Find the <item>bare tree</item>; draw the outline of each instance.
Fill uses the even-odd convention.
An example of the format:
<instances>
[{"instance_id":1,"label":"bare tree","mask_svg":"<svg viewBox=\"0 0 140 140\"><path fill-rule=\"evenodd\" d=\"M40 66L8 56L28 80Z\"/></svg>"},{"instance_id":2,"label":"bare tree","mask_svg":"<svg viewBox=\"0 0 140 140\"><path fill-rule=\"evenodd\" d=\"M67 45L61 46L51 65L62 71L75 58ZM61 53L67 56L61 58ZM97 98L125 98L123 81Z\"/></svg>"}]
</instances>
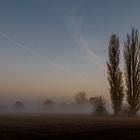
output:
<instances>
[{"instance_id":1,"label":"bare tree","mask_svg":"<svg viewBox=\"0 0 140 140\"><path fill-rule=\"evenodd\" d=\"M78 92L80 93L76 94L75 99L76 103L80 105L82 105L86 103L87 101L87 96L85 92Z\"/></svg>"},{"instance_id":2,"label":"bare tree","mask_svg":"<svg viewBox=\"0 0 140 140\"><path fill-rule=\"evenodd\" d=\"M49 110L54 108L55 106L55 102L49 99L46 99L43 104L43 109L45 110Z\"/></svg>"},{"instance_id":3,"label":"bare tree","mask_svg":"<svg viewBox=\"0 0 140 140\"><path fill-rule=\"evenodd\" d=\"M125 67L125 71L126 87L127 101L130 107L130 111L131 115L135 115L138 111L140 108L140 45L138 37L138 30L137 30L133 28L131 34L127 34L127 39L125 43L124 44L124 51Z\"/></svg>"},{"instance_id":4,"label":"bare tree","mask_svg":"<svg viewBox=\"0 0 140 140\"><path fill-rule=\"evenodd\" d=\"M13 109L16 111L21 111L25 110L25 107L23 103L24 102L18 101L17 100L13 106Z\"/></svg>"},{"instance_id":5,"label":"bare tree","mask_svg":"<svg viewBox=\"0 0 140 140\"><path fill-rule=\"evenodd\" d=\"M108 114L107 113L105 100L100 96L101 97L92 97L89 99L89 103L94 107L94 115L99 115L100 116Z\"/></svg>"},{"instance_id":6,"label":"bare tree","mask_svg":"<svg viewBox=\"0 0 140 140\"><path fill-rule=\"evenodd\" d=\"M116 34L112 34L111 38L110 39L108 50L109 54L109 59L107 63L108 73L108 78L110 89L110 94L113 108L114 112L114 114L118 114L121 109L122 104L124 95L123 90L123 84L122 73L119 67L120 55L120 47L119 38Z\"/></svg>"}]
</instances>

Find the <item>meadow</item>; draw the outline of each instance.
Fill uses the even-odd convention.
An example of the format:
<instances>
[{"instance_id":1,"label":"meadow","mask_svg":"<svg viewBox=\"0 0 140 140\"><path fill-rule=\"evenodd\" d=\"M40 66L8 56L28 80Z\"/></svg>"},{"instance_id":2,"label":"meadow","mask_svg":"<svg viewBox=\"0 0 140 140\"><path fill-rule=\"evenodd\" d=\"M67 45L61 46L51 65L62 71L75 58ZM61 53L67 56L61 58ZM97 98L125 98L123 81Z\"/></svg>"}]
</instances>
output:
<instances>
[{"instance_id":1,"label":"meadow","mask_svg":"<svg viewBox=\"0 0 140 140\"><path fill-rule=\"evenodd\" d=\"M43 114L32 113L28 114L1 114L0 117L0 139L3 140L12 140L39 139L54 139L52 138L59 139L69 139L67 138L74 139L72 138L81 139L90 139L101 140L105 139L110 140L119 140L140 139L140 118L138 117L115 117L111 116L105 117L96 117L92 115L78 114Z\"/></svg>"}]
</instances>

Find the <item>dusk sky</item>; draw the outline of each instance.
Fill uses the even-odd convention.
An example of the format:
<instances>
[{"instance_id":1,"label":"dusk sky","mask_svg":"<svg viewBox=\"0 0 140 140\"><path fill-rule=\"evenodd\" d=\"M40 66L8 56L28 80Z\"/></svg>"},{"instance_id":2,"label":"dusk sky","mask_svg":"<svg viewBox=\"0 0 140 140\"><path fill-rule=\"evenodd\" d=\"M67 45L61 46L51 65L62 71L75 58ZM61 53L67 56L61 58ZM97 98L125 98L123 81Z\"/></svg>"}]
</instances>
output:
<instances>
[{"instance_id":1,"label":"dusk sky","mask_svg":"<svg viewBox=\"0 0 140 140\"><path fill-rule=\"evenodd\" d=\"M140 31L140 0L1 0L0 3L0 103L12 103L17 100L21 100L25 102L41 102L48 98L58 101L72 101L76 93L80 91L85 91L89 96L102 95L105 97L109 97L106 68L106 64L109 38L112 33L116 33L120 36L121 48L123 48L123 42L126 38L126 34L130 32L133 26Z\"/></svg>"}]
</instances>

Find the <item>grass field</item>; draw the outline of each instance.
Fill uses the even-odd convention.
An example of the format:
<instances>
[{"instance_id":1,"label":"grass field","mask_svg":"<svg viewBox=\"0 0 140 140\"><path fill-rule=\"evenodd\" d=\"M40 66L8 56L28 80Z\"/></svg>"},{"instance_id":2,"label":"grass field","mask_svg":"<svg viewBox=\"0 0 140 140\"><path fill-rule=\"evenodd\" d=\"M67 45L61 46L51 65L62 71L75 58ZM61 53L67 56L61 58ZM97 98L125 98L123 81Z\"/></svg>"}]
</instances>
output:
<instances>
[{"instance_id":1,"label":"grass field","mask_svg":"<svg viewBox=\"0 0 140 140\"><path fill-rule=\"evenodd\" d=\"M74 138L80 139L78 138L91 139L100 140L104 139L111 140L127 140L131 139L133 140L137 139L140 140L140 118L138 117L134 118L118 117L94 117L91 115L61 115L55 114L51 115L35 114L7 114L3 115L0 115L0 140L12 140L17 139L15 140L37 139L41 139L39 140L57 138L63 139Z\"/></svg>"}]
</instances>

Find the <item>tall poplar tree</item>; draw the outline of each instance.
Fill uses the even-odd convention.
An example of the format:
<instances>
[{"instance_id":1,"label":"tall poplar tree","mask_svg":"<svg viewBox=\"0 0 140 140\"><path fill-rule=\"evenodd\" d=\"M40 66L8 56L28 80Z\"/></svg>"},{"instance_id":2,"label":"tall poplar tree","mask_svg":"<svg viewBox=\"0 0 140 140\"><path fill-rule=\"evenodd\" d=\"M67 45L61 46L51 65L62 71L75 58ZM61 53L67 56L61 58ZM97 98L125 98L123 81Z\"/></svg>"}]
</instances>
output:
<instances>
[{"instance_id":1,"label":"tall poplar tree","mask_svg":"<svg viewBox=\"0 0 140 140\"><path fill-rule=\"evenodd\" d=\"M113 111L114 109L114 114L117 115L121 109L124 95L123 88L123 82L122 73L119 67L120 57L120 47L119 38L116 34L112 34L110 38L108 49L108 58L109 56L107 64L108 72L107 70L108 74L108 78L109 84L110 95L112 103Z\"/></svg>"},{"instance_id":2,"label":"tall poplar tree","mask_svg":"<svg viewBox=\"0 0 140 140\"><path fill-rule=\"evenodd\" d=\"M128 102L130 109L130 113L133 115L135 115L138 111L140 108L140 45L138 37L138 30L132 28L132 30L131 34L127 34L127 39L125 43L124 44L124 52L125 66L125 70L126 88L127 102Z\"/></svg>"}]
</instances>

